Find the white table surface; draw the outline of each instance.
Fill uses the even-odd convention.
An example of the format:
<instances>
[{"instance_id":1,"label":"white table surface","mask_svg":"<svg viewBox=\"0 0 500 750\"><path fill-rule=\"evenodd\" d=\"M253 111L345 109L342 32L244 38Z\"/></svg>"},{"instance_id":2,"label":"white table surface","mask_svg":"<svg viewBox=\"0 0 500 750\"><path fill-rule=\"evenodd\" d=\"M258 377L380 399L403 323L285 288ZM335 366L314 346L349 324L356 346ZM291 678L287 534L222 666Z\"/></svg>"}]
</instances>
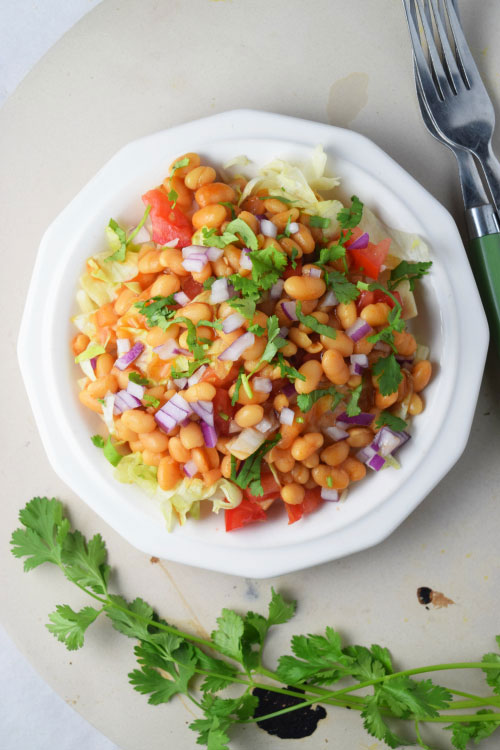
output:
<instances>
[{"instance_id":1,"label":"white table surface","mask_svg":"<svg viewBox=\"0 0 500 750\"><path fill-rule=\"evenodd\" d=\"M45 226L120 145L149 132L210 113L243 106L272 110L350 127L374 139L444 203L461 223L461 208L455 166L449 154L426 134L420 121L414 95L406 29L399 0L317 0L313 3L227 0L154 1L45 0L44 4L19 0L0 9L0 102L6 100L0 114L1 152L0 201L12 223L4 221L5 253L17 242L20 252L7 258L22 290L27 288L30 264ZM299 617L284 633L317 631L330 622L359 642L380 642L392 648L403 664L474 658L493 647L492 636L498 632L498 594L500 579L497 536L500 519L498 452L500 429L498 361L489 361L469 445L461 461L412 516L382 545L344 560L273 581L252 582L166 563L152 566L146 557L132 549L80 502L49 468L18 378L14 349L22 301L14 288L3 293L1 318L8 347L0 392L10 394L3 407L13 434L2 450L2 476L6 499L0 558L4 626L24 656L17 652L3 632L0 638L0 664L9 678L0 682L0 746L3 750L69 748L154 750L175 745L180 750L194 747L194 737L185 726L192 717L181 705L153 708L127 685L125 674L133 666L130 644L102 625L95 628L82 652L70 654L43 629L47 614L57 602L81 603L55 571L40 569L26 577L6 547L19 508L34 494L57 495L66 501L76 525L89 534L100 530L107 541L125 595L140 594L185 627L209 628L223 605L243 609L264 606L270 584L300 599ZM461 0L462 14L470 43L496 104L500 103L500 53L496 44L500 27L500 6L493 0ZM363 732L357 717L333 713L302 746L312 749L336 740L344 750L377 750L382 747ZM426 610L416 602L416 587L431 586L454 598L456 605L445 610ZM237 736L234 748L285 747L254 728ZM96 8L37 65L37 60L84 12ZM25 190L30 200L30 222L25 223L16 198ZM179 55L175 47L184 36L193 47ZM12 95L13 88L34 65L34 70ZM488 750L498 747L494 740L481 746ZM459 687L459 676L447 683Z\"/></svg>"}]
</instances>

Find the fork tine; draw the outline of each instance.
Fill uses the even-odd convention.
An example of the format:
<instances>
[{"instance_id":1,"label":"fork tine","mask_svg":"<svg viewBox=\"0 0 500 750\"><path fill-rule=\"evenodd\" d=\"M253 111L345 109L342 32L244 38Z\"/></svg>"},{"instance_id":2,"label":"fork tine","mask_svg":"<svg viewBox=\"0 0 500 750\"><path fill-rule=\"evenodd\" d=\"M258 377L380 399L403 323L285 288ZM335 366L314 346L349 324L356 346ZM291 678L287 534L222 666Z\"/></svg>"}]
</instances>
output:
<instances>
[{"instance_id":1,"label":"fork tine","mask_svg":"<svg viewBox=\"0 0 500 750\"><path fill-rule=\"evenodd\" d=\"M455 56L450 44L447 30L443 21L443 17L441 11L441 4L440 0L430 0L432 6L434 18L441 43L443 55L443 64L448 73L449 79L457 94L463 88L464 84Z\"/></svg>"},{"instance_id":2,"label":"fork tine","mask_svg":"<svg viewBox=\"0 0 500 750\"><path fill-rule=\"evenodd\" d=\"M483 88L483 83L467 42L454 3L451 3L447 0L443 0L444 7L445 6L454 40L456 49L456 53L464 75L466 83L469 88L474 84L479 84Z\"/></svg>"},{"instance_id":3,"label":"fork tine","mask_svg":"<svg viewBox=\"0 0 500 750\"><path fill-rule=\"evenodd\" d=\"M441 94L441 98L445 98L446 94L451 93L450 89L450 85L440 58L439 52L434 39L434 35L432 25L428 16L424 9L422 0L415 0L419 10L419 13L425 37L432 66L438 85Z\"/></svg>"},{"instance_id":4,"label":"fork tine","mask_svg":"<svg viewBox=\"0 0 500 750\"><path fill-rule=\"evenodd\" d=\"M418 25L415 4L416 0L403 0L412 44L415 63L422 89L422 93L430 108L441 100L440 92L437 89L429 67L428 62L422 48L420 34L418 29Z\"/></svg>"}]
</instances>

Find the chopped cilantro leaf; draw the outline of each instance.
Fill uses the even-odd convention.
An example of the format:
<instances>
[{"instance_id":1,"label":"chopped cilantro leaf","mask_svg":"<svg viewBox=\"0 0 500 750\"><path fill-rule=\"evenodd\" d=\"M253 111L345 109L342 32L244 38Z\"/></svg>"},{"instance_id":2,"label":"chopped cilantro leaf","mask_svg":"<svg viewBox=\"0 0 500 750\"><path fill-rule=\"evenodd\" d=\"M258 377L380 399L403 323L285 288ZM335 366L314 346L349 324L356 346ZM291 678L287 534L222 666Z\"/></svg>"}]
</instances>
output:
<instances>
[{"instance_id":1,"label":"chopped cilantro leaf","mask_svg":"<svg viewBox=\"0 0 500 750\"><path fill-rule=\"evenodd\" d=\"M224 421L228 421L230 419L229 415L222 411L219 411L219 415Z\"/></svg>"},{"instance_id":2,"label":"chopped cilantro leaf","mask_svg":"<svg viewBox=\"0 0 500 750\"><path fill-rule=\"evenodd\" d=\"M326 480L327 484L328 487L331 488L333 487L333 480L331 476L327 476Z\"/></svg>"},{"instance_id":3,"label":"chopped cilantro leaf","mask_svg":"<svg viewBox=\"0 0 500 750\"><path fill-rule=\"evenodd\" d=\"M172 367L170 373L170 377L174 380L186 377L190 377L198 368L204 364L208 363L210 359L205 357L203 358L188 362L187 370L177 370Z\"/></svg>"},{"instance_id":4,"label":"chopped cilantro leaf","mask_svg":"<svg viewBox=\"0 0 500 750\"><path fill-rule=\"evenodd\" d=\"M149 327L154 327L158 326L166 330L168 323L173 317L176 311L168 307L177 304L172 294L166 297L155 296L145 301L135 302L134 306L146 317Z\"/></svg>"},{"instance_id":5,"label":"chopped cilantro leaf","mask_svg":"<svg viewBox=\"0 0 500 750\"><path fill-rule=\"evenodd\" d=\"M269 196L259 196L259 199L263 201L265 200L272 199L278 200L285 204L290 205L291 205L297 202L298 201L291 200L281 196L267 195Z\"/></svg>"},{"instance_id":6,"label":"chopped cilantro leaf","mask_svg":"<svg viewBox=\"0 0 500 750\"><path fill-rule=\"evenodd\" d=\"M317 260L317 265L322 266L326 264L345 257L346 251L344 246L340 243L334 244L327 247L321 248L320 253L320 257L318 261Z\"/></svg>"},{"instance_id":7,"label":"chopped cilantro leaf","mask_svg":"<svg viewBox=\"0 0 500 750\"><path fill-rule=\"evenodd\" d=\"M411 262L402 260L397 267L392 270L388 284L389 289L392 290L396 288L402 281L407 280L409 283L410 290L413 291L415 287L415 281L428 274L428 270L432 265L432 261L424 262Z\"/></svg>"},{"instance_id":8,"label":"chopped cilantro leaf","mask_svg":"<svg viewBox=\"0 0 500 750\"><path fill-rule=\"evenodd\" d=\"M185 157L181 159L180 159L173 164L170 174L170 177L172 177L178 169L189 165L190 159L189 161L189 157Z\"/></svg>"},{"instance_id":9,"label":"chopped cilantro leaf","mask_svg":"<svg viewBox=\"0 0 500 750\"><path fill-rule=\"evenodd\" d=\"M238 241L238 237L230 231L226 229L221 236L217 235L217 229L204 226L201 228L202 240L202 245L207 246L215 247L222 249L233 242Z\"/></svg>"},{"instance_id":10,"label":"chopped cilantro leaf","mask_svg":"<svg viewBox=\"0 0 500 750\"><path fill-rule=\"evenodd\" d=\"M325 276L326 286L334 292L339 302L345 304L356 299L359 295L359 291L355 284L349 281L345 275L337 270L333 270L328 272Z\"/></svg>"},{"instance_id":11,"label":"chopped cilantro leaf","mask_svg":"<svg viewBox=\"0 0 500 750\"><path fill-rule=\"evenodd\" d=\"M241 291L244 297L255 302L259 300L261 296L261 292L258 284L250 278L241 276L238 274L234 274L229 277L229 281L233 286L236 291Z\"/></svg>"},{"instance_id":12,"label":"chopped cilantro leaf","mask_svg":"<svg viewBox=\"0 0 500 750\"><path fill-rule=\"evenodd\" d=\"M173 189L172 189L167 193L168 200L172 202L172 209L175 208L178 197L178 193Z\"/></svg>"},{"instance_id":13,"label":"chopped cilantro leaf","mask_svg":"<svg viewBox=\"0 0 500 750\"><path fill-rule=\"evenodd\" d=\"M105 399L103 398L99 398L96 400L104 406L105 404Z\"/></svg>"},{"instance_id":14,"label":"chopped cilantro leaf","mask_svg":"<svg viewBox=\"0 0 500 750\"><path fill-rule=\"evenodd\" d=\"M206 290L210 290L212 286L216 279L216 277L212 276L211 276L203 282L203 288Z\"/></svg>"},{"instance_id":15,"label":"chopped cilantro leaf","mask_svg":"<svg viewBox=\"0 0 500 750\"><path fill-rule=\"evenodd\" d=\"M95 435L91 437L92 443L97 447L102 449L105 457L112 465L116 467L123 457L116 449L112 442L110 437L105 441L103 437L99 435Z\"/></svg>"},{"instance_id":16,"label":"chopped cilantro leaf","mask_svg":"<svg viewBox=\"0 0 500 750\"><path fill-rule=\"evenodd\" d=\"M393 353L385 357L380 358L372 365L372 373L377 379L380 392L383 396L392 394L397 390L403 376L399 365Z\"/></svg>"},{"instance_id":17,"label":"chopped cilantro leaf","mask_svg":"<svg viewBox=\"0 0 500 750\"><path fill-rule=\"evenodd\" d=\"M266 331L263 327L258 324L251 324L248 328L248 332L253 333L259 337L263 335Z\"/></svg>"},{"instance_id":18,"label":"chopped cilantro leaf","mask_svg":"<svg viewBox=\"0 0 500 750\"><path fill-rule=\"evenodd\" d=\"M231 405L234 406L238 400L240 388L243 385L245 391L250 399L254 396L249 384L248 377L244 370L241 366L239 372L237 379L235 383L235 389L232 397L231 398Z\"/></svg>"},{"instance_id":19,"label":"chopped cilantro leaf","mask_svg":"<svg viewBox=\"0 0 500 750\"><path fill-rule=\"evenodd\" d=\"M335 387L333 386L325 389L318 389L313 391L308 394L299 394L297 398L297 404L302 412L308 412L319 399L325 396L330 395L334 397L333 403L330 407L333 411L343 398L343 394L337 391Z\"/></svg>"},{"instance_id":20,"label":"chopped cilantro leaf","mask_svg":"<svg viewBox=\"0 0 500 750\"><path fill-rule=\"evenodd\" d=\"M129 381L136 384L140 385L147 386L149 385L149 381L138 373L134 372L130 372L128 377Z\"/></svg>"},{"instance_id":21,"label":"chopped cilantro leaf","mask_svg":"<svg viewBox=\"0 0 500 750\"><path fill-rule=\"evenodd\" d=\"M379 428L383 427L385 425L394 431L399 432L405 430L407 427L407 423L402 419L394 415L387 411L382 411L377 418L375 422L375 426Z\"/></svg>"},{"instance_id":22,"label":"chopped cilantro leaf","mask_svg":"<svg viewBox=\"0 0 500 750\"><path fill-rule=\"evenodd\" d=\"M267 327L268 342L259 363L264 362L270 362L275 356L279 349L286 345L287 341L278 335L279 334L280 326L279 321L276 315L273 315L268 318L266 323Z\"/></svg>"},{"instance_id":23,"label":"chopped cilantro leaf","mask_svg":"<svg viewBox=\"0 0 500 750\"><path fill-rule=\"evenodd\" d=\"M273 245L269 245L268 247L254 250L250 253L250 258L252 262L252 280L263 290L267 290L271 288L281 276L288 263L288 258L284 252Z\"/></svg>"},{"instance_id":24,"label":"chopped cilantro leaf","mask_svg":"<svg viewBox=\"0 0 500 750\"><path fill-rule=\"evenodd\" d=\"M148 394L145 394L143 400L148 404L154 408L156 408L160 405L160 401L159 399Z\"/></svg>"},{"instance_id":25,"label":"chopped cilantro leaf","mask_svg":"<svg viewBox=\"0 0 500 750\"><path fill-rule=\"evenodd\" d=\"M382 341L390 345L395 352L396 350L394 343L394 332L400 332L404 330L405 324L401 317L402 313L402 307L397 298L387 288L376 282L372 282L368 287L369 291L380 290L390 297L394 303L394 307L389 311L387 322L387 326L378 332L369 336L367 340L372 343L376 343L378 341Z\"/></svg>"},{"instance_id":26,"label":"chopped cilantro leaf","mask_svg":"<svg viewBox=\"0 0 500 750\"><path fill-rule=\"evenodd\" d=\"M331 219L326 217L322 217L317 215L313 215L309 217L309 225L312 227L318 227L324 229L329 227L331 223Z\"/></svg>"},{"instance_id":27,"label":"chopped cilantro leaf","mask_svg":"<svg viewBox=\"0 0 500 750\"><path fill-rule=\"evenodd\" d=\"M220 201L219 204L229 209L231 214L231 218L233 221L236 217L235 208L233 203L226 201Z\"/></svg>"},{"instance_id":28,"label":"chopped cilantro leaf","mask_svg":"<svg viewBox=\"0 0 500 750\"><path fill-rule=\"evenodd\" d=\"M236 218L227 225L225 232L233 233L237 233L240 235L246 246L252 250L258 250L258 241L255 234L246 222L241 219Z\"/></svg>"},{"instance_id":29,"label":"chopped cilantro leaf","mask_svg":"<svg viewBox=\"0 0 500 750\"><path fill-rule=\"evenodd\" d=\"M337 215L337 220L343 229L353 228L357 226L361 220L363 209L363 204L357 196L353 195L351 199L351 207L346 207L340 210Z\"/></svg>"},{"instance_id":30,"label":"chopped cilantro leaf","mask_svg":"<svg viewBox=\"0 0 500 750\"><path fill-rule=\"evenodd\" d=\"M337 331L332 327L325 324L321 324L313 315L306 315L302 314L302 305L299 300L296 305L296 312L298 320L304 325L311 329L318 334L323 335L334 340L337 336Z\"/></svg>"},{"instance_id":31,"label":"chopped cilantro leaf","mask_svg":"<svg viewBox=\"0 0 500 750\"><path fill-rule=\"evenodd\" d=\"M300 424L303 424L305 420L304 419L302 416L297 416L295 419L296 422Z\"/></svg>"},{"instance_id":32,"label":"chopped cilantro leaf","mask_svg":"<svg viewBox=\"0 0 500 750\"><path fill-rule=\"evenodd\" d=\"M294 382L297 379L304 381L306 380L306 377L295 368L287 364L281 352L278 352L278 364L280 368L281 374L282 377L286 377L290 382Z\"/></svg>"},{"instance_id":33,"label":"chopped cilantro leaf","mask_svg":"<svg viewBox=\"0 0 500 750\"><path fill-rule=\"evenodd\" d=\"M244 316L248 320L253 320L255 313L256 309L256 305L255 301L248 297L241 299L237 298L233 298L228 300L228 304L232 307L239 313Z\"/></svg>"},{"instance_id":34,"label":"chopped cilantro leaf","mask_svg":"<svg viewBox=\"0 0 500 750\"><path fill-rule=\"evenodd\" d=\"M119 248L112 254L105 259L107 262L112 261L122 262L125 260L127 248L143 226L144 226L151 209L151 205L148 205L140 222L127 238L124 230L119 226L115 220L110 219L107 230L111 237L115 236L115 243L120 243Z\"/></svg>"},{"instance_id":35,"label":"chopped cilantro leaf","mask_svg":"<svg viewBox=\"0 0 500 750\"><path fill-rule=\"evenodd\" d=\"M250 486L251 493L255 496L262 496L264 493L261 481L261 462L264 457L281 439L281 435L279 432L271 439L264 442L257 450L241 463L238 475L236 472L236 462L231 461L231 480L244 490Z\"/></svg>"},{"instance_id":36,"label":"chopped cilantro leaf","mask_svg":"<svg viewBox=\"0 0 500 750\"><path fill-rule=\"evenodd\" d=\"M293 249L292 247L291 258L291 266L293 270L295 270L297 266L297 264L296 259L298 255L298 251L296 247L294 247Z\"/></svg>"},{"instance_id":37,"label":"chopped cilantro leaf","mask_svg":"<svg viewBox=\"0 0 500 750\"><path fill-rule=\"evenodd\" d=\"M217 319L219 320L212 321L204 320L200 320L196 325L197 327L202 326L210 327L215 329L218 330L222 330L222 320Z\"/></svg>"},{"instance_id":38,"label":"chopped cilantro leaf","mask_svg":"<svg viewBox=\"0 0 500 750\"><path fill-rule=\"evenodd\" d=\"M351 397L346 407L346 412L349 417L353 417L358 415L361 413L361 409L358 404L362 389L362 384L354 389L351 394Z\"/></svg>"}]
</instances>

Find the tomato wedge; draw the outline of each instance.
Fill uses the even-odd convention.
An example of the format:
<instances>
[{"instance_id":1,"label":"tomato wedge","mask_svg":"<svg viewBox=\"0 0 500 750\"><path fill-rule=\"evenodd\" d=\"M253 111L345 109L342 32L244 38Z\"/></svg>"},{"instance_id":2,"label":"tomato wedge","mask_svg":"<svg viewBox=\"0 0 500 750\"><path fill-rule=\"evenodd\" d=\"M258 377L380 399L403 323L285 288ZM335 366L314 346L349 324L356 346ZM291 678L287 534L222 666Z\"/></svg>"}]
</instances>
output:
<instances>
[{"instance_id":1,"label":"tomato wedge","mask_svg":"<svg viewBox=\"0 0 500 750\"><path fill-rule=\"evenodd\" d=\"M369 242L366 248L356 249L347 248L353 264L350 268L350 272L360 272L372 279L377 280L380 272L380 268L384 263L388 253L391 241L391 238L387 238L376 244Z\"/></svg>"},{"instance_id":2,"label":"tomato wedge","mask_svg":"<svg viewBox=\"0 0 500 750\"><path fill-rule=\"evenodd\" d=\"M155 188L145 193L142 197L144 204L151 206L150 216L152 224L153 230L152 238L154 242L163 245L175 239L178 239L177 247L181 248L191 244L192 228L190 220L185 216L181 210L170 201L162 190Z\"/></svg>"},{"instance_id":3,"label":"tomato wedge","mask_svg":"<svg viewBox=\"0 0 500 750\"><path fill-rule=\"evenodd\" d=\"M245 498L243 498L239 506L225 511L225 530L228 532L242 527L250 523L267 520L267 516L264 510L257 504Z\"/></svg>"},{"instance_id":4,"label":"tomato wedge","mask_svg":"<svg viewBox=\"0 0 500 750\"><path fill-rule=\"evenodd\" d=\"M301 519L303 515L306 515L314 511L323 501L321 497L321 490L320 486L315 488L306 490L304 498L301 504L293 505L285 504L289 519L289 525Z\"/></svg>"},{"instance_id":5,"label":"tomato wedge","mask_svg":"<svg viewBox=\"0 0 500 750\"><path fill-rule=\"evenodd\" d=\"M218 435L229 435L229 430L230 422L233 417L235 409L231 404L231 400L228 391L221 388L216 388L216 394L213 400L214 408L214 425ZM226 415L227 419L219 415L222 413Z\"/></svg>"},{"instance_id":6,"label":"tomato wedge","mask_svg":"<svg viewBox=\"0 0 500 750\"><path fill-rule=\"evenodd\" d=\"M356 302L358 314L363 310L363 308L370 304L375 304L379 302L384 302L388 304L391 309L395 306L394 300L388 295L378 289L373 291L362 291ZM392 293L401 305L401 297L397 291L393 291Z\"/></svg>"},{"instance_id":7,"label":"tomato wedge","mask_svg":"<svg viewBox=\"0 0 500 750\"><path fill-rule=\"evenodd\" d=\"M204 291L203 285L193 279L191 275L182 280L182 289L189 298L191 300Z\"/></svg>"},{"instance_id":8,"label":"tomato wedge","mask_svg":"<svg viewBox=\"0 0 500 750\"><path fill-rule=\"evenodd\" d=\"M292 267L291 261L289 261L287 266L284 271L282 278L285 280L292 276L298 276L302 275L302 259L295 259L295 268Z\"/></svg>"}]
</instances>

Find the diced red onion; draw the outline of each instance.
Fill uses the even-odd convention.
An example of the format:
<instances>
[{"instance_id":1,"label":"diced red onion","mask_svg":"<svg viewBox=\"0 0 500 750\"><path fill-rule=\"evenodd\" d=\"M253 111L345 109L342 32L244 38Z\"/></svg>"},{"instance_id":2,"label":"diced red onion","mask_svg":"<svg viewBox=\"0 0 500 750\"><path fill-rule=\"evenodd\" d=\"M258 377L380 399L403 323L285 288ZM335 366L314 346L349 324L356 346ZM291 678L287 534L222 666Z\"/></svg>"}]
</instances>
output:
<instances>
[{"instance_id":1,"label":"diced red onion","mask_svg":"<svg viewBox=\"0 0 500 750\"><path fill-rule=\"evenodd\" d=\"M229 292L227 279L223 278L221 279L217 279L212 285L211 289L210 304L219 304L229 299Z\"/></svg>"},{"instance_id":2,"label":"diced red onion","mask_svg":"<svg viewBox=\"0 0 500 750\"><path fill-rule=\"evenodd\" d=\"M230 420L228 430L229 434L235 434L241 432L243 428L238 425L235 420Z\"/></svg>"},{"instance_id":3,"label":"diced red onion","mask_svg":"<svg viewBox=\"0 0 500 750\"><path fill-rule=\"evenodd\" d=\"M364 370L359 364L354 363L350 365L350 373L353 375L362 375Z\"/></svg>"},{"instance_id":4,"label":"diced red onion","mask_svg":"<svg viewBox=\"0 0 500 750\"><path fill-rule=\"evenodd\" d=\"M195 245L185 246L182 250L182 255L184 259L193 255L206 255L208 250L205 246Z\"/></svg>"},{"instance_id":5,"label":"diced red onion","mask_svg":"<svg viewBox=\"0 0 500 750\"><path fill-rule=\"evenodd\" d=\"M95 371L97 362L97 357L94 357L90 359L90 364L93 370Z\"/></svg>"},{"instance_id":6,"label":"diced red onion","mask_svg":"<svg viewBox=\"0 0 500 750\"><path fill-rule=\"evenodd\" d=\"M345 430L341 428L337 425L333 425L324 429L325 434L329 437L335 442L349 437L349 433Z\"/></svg>"},{"instance_id":7,"label":"diced red onion","mask_svg":"<svg viewBox=\"0 0 500 750\"><path fill-rule=\"evenodd\" d=\"M265 433L272 429L276 422L268 416L264 416L262 420L256 425L255 424L255 429L262 433Z\"/></svg>"},{"instance_id":8,"label":"diced red onion","mask_svg":"<svg viewBox=\"0 0 500 750\"><path fill-rule=\"evenodd\" d=\"M400 356L396 355L396 360L400 366L405 367L408 365L412 366L413 364L414 357L402 356Z\"/></svg>"},{"instance_id":9,"label":"diced red onion","mask_svg":"<svg viewBox=\"0 0 500 750\"><path fill-rule=\"evenodd\" d=\"M261 233L265 236L273 238L277 237L277 226L271 221L265 218L261 220L260 225Z\"/></svg>"},{"instance_id":10,"label":"diced red onion","mask_svg":"<svg viewBox=\"0 0 500 750\"><path fill-rule=\"evenodd\" d=\"M284 284L284 280L282 279L278 279L278 280L271 288L270 292L270 296L272 299L276 299L280 297L283 291Z\"/></svg>"},{"instance_id":11,"label":"diced red onion","mask_svg":"<svg viewBox=\"0 0 500 750\"><path fill-rule=\"evenodd\" d=\"M240 268L248 270L252 270L253 266L248 250L243 249L240 256Z\"/></svg>"},{"instance_id":12,"label":"diced red onion","mask_svg":"<svg viewBox=\"0 0 500 750\"><path fill-rule=\"evenodd\" d=\"M352 340L356 342L367 335L372 332L372 328L361 318L357 318L354 324L348 328L345 332Z\"/></svg>"},{"instance_id":13,"label":"diced red onion","mask_svg":"<svg viewBox=\"0 0 500 750\"><path fill-rule=\"evenodd\" d=\"M206 365L203 365L197 369L188 379L187 383L189 387L190 387L198 383L201 379L203 375L207 368Z\"/></svg>"},{"instance_id":14,"label":"diced red onion","mask_svg":"<svg viewBox=\"0 0 500 750\"><path fill-rule=\"evenodd\" d=\"M167 413L160 409L154 414L154 418L159 427L163 429L167 433L171 431L178 424L177 420Z\"/></svg>"},{"instance_id":15,"label":"diced red onion","mask_svg":"<svg viewBox=\"0 0 500 750\"><path fill-rule=\"evenodd\" d=\"M226 318L224 320L222 324L222 329L224 333L228 334L233 332L242 326L245 322L245 318L237 312L231 314Z\"/></svg>"},{"instance_id":16,"label":"diced red onion","mask_svg":"<svg viewBox=\"0 0 500 750\"><path fill-rule=\"evenodd\" d=\"M131 363L137 359L145 348L144 344L138 340L130 350L121 356L115 361L114 366L121 370L125 370Z\"/></svg>"},{"instance_id":17,"label":"diced red onion","mask_svg":"<svg viewBox=\"0 0 500 750\"><path fill-rule=\"evenodd\" d=\"M336 306L338 304L338 300L334 292L330 290L325 296L319 306L320 308L324 308Z\"/></svg>"},{"instance_id":18,"label":"diced red onion","mask_svg":"<svg viewBox=\"0 0 500 750\"><path fill-rule=\"evenodd\" d=\"M361 354L355 354L350 356L350 361L351 363L350 368L350 372L355 375L362 375L365 368L368 367L368 359L367 355Z\"/></svg>"},{"instance_id":19,"label":"diced red onion","mask_svg":"<svg viewBox=\"0 0 500 750\"><path fill-rule=\"evenodd\" d=\"M145 390L145 387L129 380L126 391L138 399L143 399Z\"/></svg>"},{"instance_id":20,"label":"diced red onion","mask_svg":"<svg viewBox=\"0 0 500 750\"><path fill-rule=\"evenodd\" d=\"M280 423L287 425L292 425L294 420L295 415L292 409L285 407L280 411Z\"/></svg>"},{"instance_id":21,"label":"diced red onion","mask_svg":"<svg viewBox=\"0 0 500 750\"><path fill-rule=\"evenodd\" d=\"M190 298L183 291L179 291L173 295L174 298L177 303L178 304L182 307L186 306L190 302Z\"/></svg>"},{"instance_id":22,"label":"diced red onion","mask_svg":"<svg viewBox=\"0 0 500 750\"><path fill-rule=\"evenodd\" d=\"M231 345L218 356L218 359L222 361L230 361L235 362L240 358L244 351L255 343L255 335L251 333L247 332L246 333L237 338Z\"/></svg>"},{"instance_id":23,"label":"diced red onion","mask_svg":"<svg viewBox=\"0 0 500 750\"><path fill-rule=\"evenodd\" d=\"M272 383L270 378L255 377L252 381L252 386L255 391L260 392L266 393L270 393L272 389Z\"/></svg>"},{"instance_id":24,"label":"diced red onion","mask_svg":"<svg viewBox=\"0 0 500 750\"><path fill-rule=\"evenodd\" d=\"M300 229L299 224L296 222L291 222L289 225L288 229L291 235L296 234Z\"/></svg>"},{"instance_id":25,"label":"diced red onion","mask_svg":"<svg viewBox=\"0 0 500 750\"><path fill-rule=\"evenodd\" d=\"M281 327L279 331L279 335L281 338L285 338L287 337L289 332L289 328L284 326L282 327Z\"/></svg>"},{"instance_id":26,"label":"diced red onion","mask_svg":"<svg viewBox=\"0 0 500 750\"><path fill-rule=\"evenodd\" d=\"M183 411L187 414L190 414L192 410L190 405L180 393L175 393L167 403L174 404Z\"/></svg>"},{"instance_id":27,"label":"diced red onion","mask_svg":"<svg viewBox=\"0 0 500 750\"><path fill-rule=\"evenodd\" d=\"M384 425L376 435L370 446L382 456L386 456L392 453L406 443L410 439L410 435L404 431L398 432L391 430L388 426Z\"/></svg>"},{"instance_id":28,"label":"diced red onion","mask_svg":"<svg viewBox=\"0 0 500 750\"><path fill-rule=\"evenodd\" d=\"M390 353L391 349L390 345L385 342L381 341L377 341L374 345L374 350L381 351L385 353Z\"/></svg>"},{"instance_id":29,"label":"diced red onion","mask_svg":"<svg viewBox=\"0 0 500 750\"><path fill-rule=\"evenodd\" d=\"M372 458L367 461L367 465L374 470L378 471L383 468L386 462L385 458L376 453Z\"/></svg>"},{"instance_id":30,"label":"diced red onion","mask_svg":"<svg viewBox=\"0 0 500 750\"><path fill-rule=\"evenodd\" d=\"M316 267L313 267L309 269L309 276L313 278L320 278L322 273L321 269Z\"/></svg>"},{"instance_id":31,"label":"diced red onion","mask_svg":"<svg viewBox=\"0 0 500 750\"><path fill-rule=\"evenodd\" d=\"M113 413L116 414L120 414L124 411L138 408L138 407L142 406L141 402L138 398L124 390L121 390L115 394Z\"/></svg>"},{"instance_id":32,"label":"diced red onion","mask_svg":"<svg viewBox=\"0 0 500 750\"><path fill-rule=\"evenodd\" d=\"M175 379L173 381L177 388L182 389L180 390L184 389L188 382L188 379L185 377L181 378Z\"/></svg>"},{"instance_id":33,"label":"diced red onion","mask_svg":"<svg viewBox=\"0 0 500 750\"><path fill-rule=\"evenodd\" d=\"M255 214L256 218L260 221L259 222L266 219L266 215L264 214Z\"/></svg>"},{"instance_id":34,"label":"diced red onion","mask_svg":"<svg viewBox=\"0 0 500 750\"><path fill-rule=\"evenodd\" d=\"M211 261L215 261L219 259L223 254L223 250L224 249L211 246L207 248L206 254L210 262Z\"/></svg>"},{"instance_id":35,"label":"diced red onion","mask_svg":"<svg viewBox=\"0 0 500 750\"><path fill-rule=\"evenodd\" d=\"M376 452L374 448L370 445L369 445L357 452L356 456L361 462L365 463L368 467L374 469L372 470L378 471L383 467L385 463L385 459Z\"/></svg>"},{"instance_id":36,"label":"diced red onion","mask_svg":"<svg viewBox=\"0 0 500 750\"><path fill-rule=\"evenodd\" d=\"M159 358L164 361L170 359L174 357L176 352L177 346L175 339L169 339L166 343L158 346L154 348L154 352L158 354Z\"/></svg>"},{"instance_id":37,"label":"diced red onion","mask_svg":"<svg viewBox=\"0 0 500 750\"><path fill-rule=\"evenodd\" d=\"M189 417L186 417L184 420L179 423L179 425L183 427L187 426L190 422L191 421Z\"/></svg>"},{"instance_id":38,"label":"diced red onion","mask_svg":"<svg viewBox=\"0 0 500 750\"><path fill-rule=\"evenodd\" d=\"M331 502L339 502L339 494L337 490L333 489L325 488L321 488L321 498L326 501Z\"/></svg>"},{"instance_id":39,"label":"diced red onion","mask_svg":"<svg viewBox=\"0 0 500 750\"><path fill-rule=\"evenodd\" d=\"M188 413L181 408L174 401L173 403L171 398L162 408L162 412L163 411L174 419L176 423L177 423L185 419Z\"/></svg>"},{"instance_id":40,"label":"diced red onion","mask_svg":"<svg viewBox=\"0 0 500 750\"><path fill-rule=\"evenodd\" d=\"M281 306L283 311L288 318L293 321L297 321L298 319L296 312L296 302L292 301L284 301Z\"/></svg>"},{"instance_id":41,"label":"diced red onion","mask_svg":"<svg viewBox=\"0 0 500 750\"><path fill-rule=\"evenodd\" d=\"M216 445L218 437L214 426L209 424L202 420L201 427L205 444L209 448L214 448Z\"/></svg>"},{"instance_id":42,"label":"diced red onion","mask_svg":"<svg viewBox=\"0 0 500 750\"><path fill-rule=\"evenodd\" d=\"M360 237L348 245L348 249L352 250L353 249L363 249L367 247L369 242L369 236L367 233L363 233Z\"/></svg>"},{"instance_id":43,"label":"diced red onion","mask_svg":"<svg viewBox=\"0 0 500 750\"><path fill-rule=\"evenodd\" d=\"M200 273L209 261L205 255L196 255L194 254L190 256L181 262L185 270L196 273Z\"/></svg>"},{"instance_id":44,"label":"diced red onion","mask_svg":"<svg viewBox=\"0 0 500 750\"><path fill-rule=\"evenodd\" d=\"M210 402L206 402L200 401L198 402L192 402L191 405L193 410L200 418L203 422L213 427L214 425L213 404ZM207 403L211 404L211 410L207 410Z\"/></svg>"},{"instance_id":45,"label":"diced red onion","mask_svg":"<svg viewBox=\"0 0 500 750\"><path fill-rule=\"evenodd\" d=\"M191 478L197 474L198 470L196 464L193 460L189 460L183 467L183 470L187 477Z\"/></svg>"},{"instance_id":46,"label":"diced red onion","mask_svg":"<svg viewBox=\"0 0 500 750\"><path fill-rule=\"evenodd\" d=\"M350 426L369 426L372 422L374 418L373 414L361 412L359 415L350 417L346 412L341 412L337 417L337 424L339 423L346 424Z\"/></svg>"}]
</instances>

